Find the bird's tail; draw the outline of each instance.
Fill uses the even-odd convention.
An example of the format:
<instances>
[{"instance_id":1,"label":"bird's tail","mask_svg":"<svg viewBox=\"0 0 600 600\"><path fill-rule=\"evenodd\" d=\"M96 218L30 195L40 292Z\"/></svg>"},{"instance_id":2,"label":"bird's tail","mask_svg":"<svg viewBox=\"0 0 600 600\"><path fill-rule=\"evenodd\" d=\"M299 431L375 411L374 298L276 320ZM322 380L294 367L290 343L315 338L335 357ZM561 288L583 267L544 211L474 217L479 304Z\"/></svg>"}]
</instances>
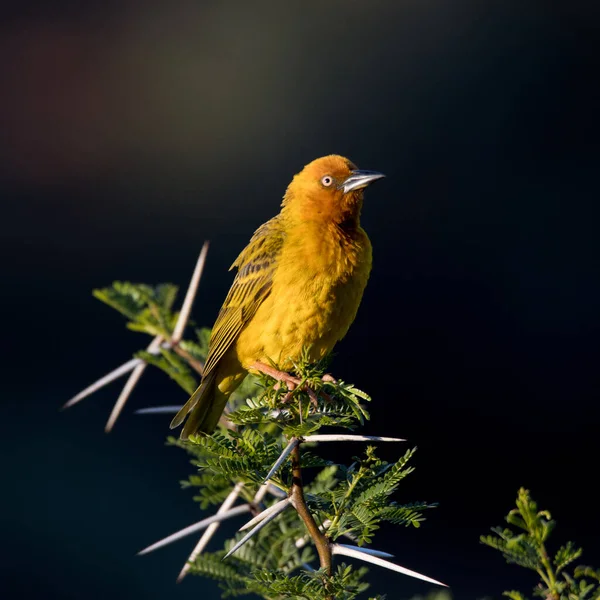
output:
<instances>
[{"instance_id":1,"label":"bird's tail","mask_svg":"<svg viewBox=\"0 0 600 600\"><path fill-rule=\"evenodd\" d=\"M199 432L211 433L216 427L222 414L230 394L226 394L220 391L216 384L216 374L213 370L207 377L203 379L200 385L173 419L170 425L171 429L177 427L188 417L180 436L183 440L192 435Z\"/></svg>"}]
</instances>

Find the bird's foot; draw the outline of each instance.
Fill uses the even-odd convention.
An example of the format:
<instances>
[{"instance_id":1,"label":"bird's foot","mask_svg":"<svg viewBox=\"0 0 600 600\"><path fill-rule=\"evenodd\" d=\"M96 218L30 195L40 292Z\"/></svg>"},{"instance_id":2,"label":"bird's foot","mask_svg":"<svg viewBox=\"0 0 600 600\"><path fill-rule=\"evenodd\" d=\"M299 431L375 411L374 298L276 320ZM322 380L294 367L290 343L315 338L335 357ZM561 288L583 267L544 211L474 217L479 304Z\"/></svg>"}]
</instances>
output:
<instances>
[{"instance_id":1,"label":"bird's foot","mask_svg":"<svg viewBox=\"0 0 600 600\"><path fill-rule=\"evenodd\" d=\"M300 386L303 391L306 391L310 398L311 402L316 408L318 405L318 400L316 392L309 387L298 378L278 369L257 361L250 365L250 368L263 373L275 379L280 383L275 385L278 390L281 383L285 383L288 389L288 391L282 399L283 404L289 402L292 396L293 391Z\"/></svg>"},{"instance_id":2,"label":"bird's foot","mask_svg":"<svg viewBox=\"0 0 600 600\"><path fill-rule=\"evenodd\" d=\"M338 383L337 379L332 376L331 374L327 373L326 373L321 378L324 383L329 383L336 384ZM327 403L329 403L333 402L333 398L328 394L322 390L321 390L320 394L324 399Z\"/></svg>"},{"instance_id":3,"label":"bird's foot","mask_svg":"<svg viewBox=\"0 0 600 600\"><path fill-rule=\"evenodd\" d=\"M286 404L292 399L293 392L296 387L294 383L288 382L286 386L288 391L286 393L281 399L281 403ZM278 381L274 386L273 390L279 390L282 386L282 382Z\"/></svg>"}]
</instances>

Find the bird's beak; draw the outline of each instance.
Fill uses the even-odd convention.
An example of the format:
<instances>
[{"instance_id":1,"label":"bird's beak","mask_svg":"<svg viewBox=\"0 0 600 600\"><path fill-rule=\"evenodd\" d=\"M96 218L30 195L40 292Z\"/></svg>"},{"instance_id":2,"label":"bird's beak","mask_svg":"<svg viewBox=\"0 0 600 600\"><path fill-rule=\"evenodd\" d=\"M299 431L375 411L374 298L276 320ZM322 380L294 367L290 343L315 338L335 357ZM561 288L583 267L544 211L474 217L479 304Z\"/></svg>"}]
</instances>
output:
<instances>
[{"instance_id":1,"label":"bird's beak","mask_svg":"<svg viewBox=\"0 0 600 600\"><path fill-rule=\"evenodd\" d=\"M375 181L386 176L380 172L363 170L353 170L348 178L344 180L340 186L344 193L363 188Z\"/></svg>"}]
</instances>

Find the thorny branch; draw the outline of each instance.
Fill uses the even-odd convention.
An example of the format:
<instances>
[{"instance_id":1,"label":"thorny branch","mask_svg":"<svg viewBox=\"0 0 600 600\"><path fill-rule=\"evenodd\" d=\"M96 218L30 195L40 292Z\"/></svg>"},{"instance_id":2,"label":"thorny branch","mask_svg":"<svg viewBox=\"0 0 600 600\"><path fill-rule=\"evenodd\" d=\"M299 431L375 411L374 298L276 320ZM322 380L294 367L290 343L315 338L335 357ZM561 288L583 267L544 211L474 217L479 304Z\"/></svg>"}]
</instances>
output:
<instances>
[{"instance_id":1,"label":"thorny branch","mask_svg":"<svg viewBox=\"0 0 600 600\"><path fill-rule=\"evenodd\" d=\"M154 337L146 351L152 354L158 354L161 348L169 348L183 359L202 377L204 369L204 365L179 345L190 316L192 307L203 271L209 246L208 240L203 245L200 253L178 318L172 333L164 332ZM146 362L138 357L127 362L89 386L64 404L63 409L72 406L116 379L126 374L131 373L114 406L105 427L106 433L110 432L133 390L139 381L147 366Z\"/></svg>"},{"instance_id":2,"label":"thorny branch","mask_svg":"<svg viewBox=\"0 0 600 600\"><path fill-rule=\"evenodd\" d=\"M317 550L321 568L329 579L332 575L332 556L337 555L347 556L367 562L435 584L444 585L440 582L385 560L392 556L381 551L343 544L332 543L326 533L328 520L319 527L309 509L305 498L302 475L300 446L302 442L361 441L394 442L406 441L399 438L342 434L316 434L292 438L251 502L241 506L233 507L243 486L240 481L236 484L216 514L167 537L140 552L144 554L196 531L207 529L179 574L178 582L184 577L193 563L202 552L222 521L247 512L256 515L241 530L254 526L228 553L225 558L235 552L254 535L291 505L295 508ZM157 332L147 350L150 354L159 354L162 348L172 350L202 377L204 364L181 346L182 336L188 321L206 258L209 243L205 243L199 257L182 307L172 332L167 330ZM111 429L129 396L149 363L140 358L135 358L122 365L86 388L66 403L64 409L75 404L117 378L130 373L128 380L118 399L107 424L106 431ZM291 454L292 484L288 496L267 482L270 477ZM283 499L257 514L258 508L267 490L273 495ZM277 380L284 376L289 385L298 384L291 375L277 371L269 374ZM238 429L224 414L220 422L230 429ZM155 407L154 412L170 412L174 407ZM327 581L323 580L328 600L333 600ZM307 392L316 405L316 394L309 388ZM314 570L309 564L303 563L304 568L308 571ZM308 540L307 536L300 539L296 543Z\"/></svg>"},{"instance_id":3,"label":"thorny branch","mask_svg":"<svg viewBox=\"0 0 600 600\"><path fill-rule=\"evenodd\" d=\"M291 459L292 463L292 471L293 481L290 495L290 499L292 504L305 524L315 544L319 556L321 568L326 570L329 577L332 573L332 557L330 544L327 536L321 532L307 506L303 490L302 476L300 458L300 446L296 445L292 451Z\"/></svg>"}]
</instances>

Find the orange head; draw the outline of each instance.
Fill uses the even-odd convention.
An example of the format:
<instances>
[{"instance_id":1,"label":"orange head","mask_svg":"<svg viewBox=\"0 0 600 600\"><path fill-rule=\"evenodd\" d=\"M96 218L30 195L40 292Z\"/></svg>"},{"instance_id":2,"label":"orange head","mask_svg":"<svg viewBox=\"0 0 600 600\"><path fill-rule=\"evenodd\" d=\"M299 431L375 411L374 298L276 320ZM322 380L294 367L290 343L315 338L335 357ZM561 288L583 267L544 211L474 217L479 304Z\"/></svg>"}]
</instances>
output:
<instances>
[{"instance_id":1,"label":"orange head","mask_svg":"<svg viewBox=\"0 0 600 600\"><path fill-rule=\"evenodd\" d=\"M331 222L339 225L358 226L360 213L362 205L364 188L374 181L385 176L379 172L358 170L350 160L338 155L329 155L315 160L305 166L301 172L295 175L287 189L282 203L283 213L298 221L312 221Z\"/></svg>"}]
</instances>

